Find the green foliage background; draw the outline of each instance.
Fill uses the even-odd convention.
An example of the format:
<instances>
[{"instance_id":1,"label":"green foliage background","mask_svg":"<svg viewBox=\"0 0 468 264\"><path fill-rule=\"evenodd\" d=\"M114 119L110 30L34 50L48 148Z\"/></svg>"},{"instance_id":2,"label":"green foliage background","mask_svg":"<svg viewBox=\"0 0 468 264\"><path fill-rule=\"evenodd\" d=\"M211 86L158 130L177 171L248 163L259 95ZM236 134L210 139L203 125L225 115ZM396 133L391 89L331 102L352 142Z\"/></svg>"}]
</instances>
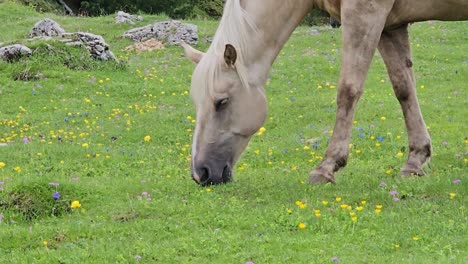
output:
<instances>
[{"instance_id":1,"label":"green foliage background","mask_svg":"<svg viewBox=\"0 0 468 264\"><path fill-rule=\"evenodd\" d=\"M155 0L151 1L135 0L90 0L86 1L64 1L73 9L79 9L74 11L78 13L91 16L106 15L121 10L134 13L139 12L154 14L164 13L174 18L220 18L223 9L224 0ZM62 13L63 9L57 1L53 0L17 0L22 3L33 6L40 12L51 12Z\"/></svg>"},{"instance_id":2,"label":"green foliage background","mask_svg":"<svg viewBox=\"0 0 468 264\"><path fill-rule=\"evenodd\" d=\"M114 13L120 10L132 13L137 13L141 12L149 14L160 14L164 13L172 18L181 19L192 19L196 18L201 19L218 19L221 17L225 0L155 0L151 1L137 0L94 0L82 1L64 0L72 9L79 9L73 11L82 15L93 16L106 15ZM34 6L37 11L42 12L54 12L60 14L64 13L63 7L55 0L17 0L26 5ZM312 12L303 19L303 24L308 25L319 25L328 23L328 15L324 12L317 10Z\"/></svg>"}]
</instances>

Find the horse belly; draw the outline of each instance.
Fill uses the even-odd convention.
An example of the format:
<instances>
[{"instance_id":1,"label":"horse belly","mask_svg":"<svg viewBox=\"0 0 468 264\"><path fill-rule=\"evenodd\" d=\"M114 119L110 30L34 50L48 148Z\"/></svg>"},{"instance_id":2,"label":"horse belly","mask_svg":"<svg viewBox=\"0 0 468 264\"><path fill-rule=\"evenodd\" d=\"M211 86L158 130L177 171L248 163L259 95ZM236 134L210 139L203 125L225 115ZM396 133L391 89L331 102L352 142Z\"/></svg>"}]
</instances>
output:
<instances>
[{"instance_id":1,"label":"horse belly","mask_svg":"<svg viewBox=\"0 0 468 264\"><path fill-rule=\"evenodd\" d=\"M422 21L432 20L455 21L468 20L468 0L447 0L443 1L439 0L396 0L394 7L388 17L387 24L388 27L394 26L400 24Z\"/></svg>"}]
</instances>

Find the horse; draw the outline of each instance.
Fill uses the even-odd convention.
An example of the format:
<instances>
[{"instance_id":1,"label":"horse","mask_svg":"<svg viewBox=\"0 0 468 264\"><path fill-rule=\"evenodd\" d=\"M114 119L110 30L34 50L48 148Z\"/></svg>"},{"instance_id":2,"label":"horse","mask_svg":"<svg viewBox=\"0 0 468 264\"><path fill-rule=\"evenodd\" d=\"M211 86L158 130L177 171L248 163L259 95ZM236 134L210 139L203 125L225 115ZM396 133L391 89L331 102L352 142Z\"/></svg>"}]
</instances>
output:
<instances>
[{"instance_id":1,"label":"horse","mask_svg":"<svg viewBox=\"0 0 468 264\"><path fill-rule=\"evenodd\" d=\"M357 103L363 92L363 87L375 50L379 51L384 61L396 96L403 112L408 136L409 150L408 158L401 170L402 175L424 175L423 166L430 160L432 151L431 139L421 112L417 97L411 55L408 28L410 23L430 20L453 21L468 20L468 0L352 0L226 0L223 14L211 44L206 52L199 51L185 43L181 43L186 56L196 64L191 81L191 96L196 109L196 124L193 136L191 159L191 177L202 186L229 182L233 176L232 170L250 140L263 124L267 114L267 100L264 87L272 64L285 43L306 14L316 8L324 10L342 23L342 59L336 99L337 108L334 129L323 160L310 174L309 180L311 184L336 183L335 172L344 167L347 162L354 113Z\"/></svg>"}]
</instances>

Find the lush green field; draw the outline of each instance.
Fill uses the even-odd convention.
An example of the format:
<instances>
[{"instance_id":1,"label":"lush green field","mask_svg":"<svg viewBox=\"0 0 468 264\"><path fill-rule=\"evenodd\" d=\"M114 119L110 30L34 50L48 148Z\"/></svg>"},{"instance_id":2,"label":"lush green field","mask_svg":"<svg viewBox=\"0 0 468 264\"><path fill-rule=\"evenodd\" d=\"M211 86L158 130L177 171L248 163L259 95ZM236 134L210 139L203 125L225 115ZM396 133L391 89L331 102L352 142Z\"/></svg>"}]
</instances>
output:
<instances>
[{"instance_id":1,"label":"lush green field","mask_svg":"<svg viewBox=\"0 0 468 264\"><path fill-rule=\"evenodd\" d=\"M51 17L69 32L88 31L103 36L122 63L92 62L83 51L70 49L56 43L49 49L45 43L30 44L38 50L32 56L14 63L0 62L0 239L0 263L248 263L379 263L468 263L467 185L468 181L468 94L468 22L426 22L411 26L414 61L420 103L433 140L433 159L425 177L401 178L398 173L406 158L407 140L401 111L392 90L381 58L376 54L355 118L350 159L346 168L337 174L337 185L311 186L307 184L308 174L323 156L334 122L335 99L340 59L340 31L327 28L314 28L319 34L311 34L311 28L298 28L275 62L267 88L270 112L264 135L256 135L237 166L233 183L205 188L199 187L190 179L189 168L191 138L194 127L194 112L189 93L190 77L193 67L179 47L138 54L123 51L131 42L119 36L132 26L114 24L112 16L95 18L70 18L38 13L7 1L0 5L0 42L26 42L28 32L40 18ZM200 39L213 35L217 22L191 21L199 26ZM163 17L146 16L142 26ZM81 207L70 209L71 201L79 201ZM202 40L197 47L203 50L209 46ZM31 76L31 80L13 80L18 77ZM61 194L54 202L54 192Z\"/></svg>"}]
</instances>

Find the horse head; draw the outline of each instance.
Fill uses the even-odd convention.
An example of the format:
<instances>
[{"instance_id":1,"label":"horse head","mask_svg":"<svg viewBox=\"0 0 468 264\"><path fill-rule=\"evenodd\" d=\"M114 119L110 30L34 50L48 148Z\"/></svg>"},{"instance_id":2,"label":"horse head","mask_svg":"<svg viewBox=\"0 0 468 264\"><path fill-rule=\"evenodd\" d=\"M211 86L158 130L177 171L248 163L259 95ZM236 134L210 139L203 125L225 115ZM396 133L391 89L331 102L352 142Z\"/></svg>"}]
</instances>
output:
<instances>
[{"instance_id":1,"label":"horse head","mask_svg":"<svg viewBox=\"0 0 468 264\"><path fill-rule=\"evenodd\" d=\"M245 69L240 61L236 48L230 44L224 44L224 52L219 49L211 49L206 53L198 51L187 44L183 43L186 56L196 63L196 67L193 73L191 83L191 96L196 109L196 126L193 136L191 170L193 179L198 183L204 185L224 183L232 180L232 170L240 156L247 146L249 141L262 125L265 120L267 112L267 105L263 87L251 87Z\"/></svg>"}]
</instances>

